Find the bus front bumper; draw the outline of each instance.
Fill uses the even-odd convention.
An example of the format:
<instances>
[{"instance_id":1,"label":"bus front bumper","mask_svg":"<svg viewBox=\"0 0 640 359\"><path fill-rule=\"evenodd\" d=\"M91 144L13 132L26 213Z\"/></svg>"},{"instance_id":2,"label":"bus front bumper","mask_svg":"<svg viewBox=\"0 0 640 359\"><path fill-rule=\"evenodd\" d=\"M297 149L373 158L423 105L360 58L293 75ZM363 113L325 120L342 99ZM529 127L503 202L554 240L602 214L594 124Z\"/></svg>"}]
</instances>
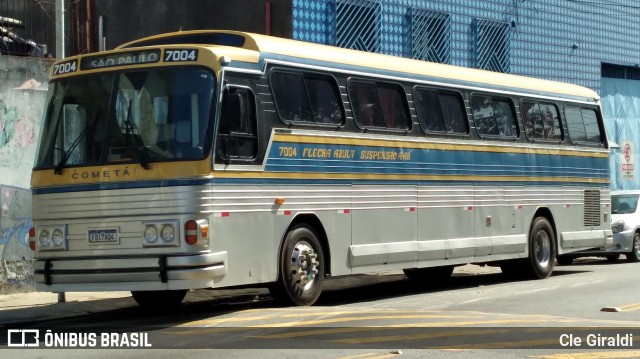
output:
<instances>
[{"instance_id":1,"label":"bus front bumper","mask_svg":"<svg viewBox=\"0 0 640 359\"><path fill-rule=\"evenodd\" d=\"M174 256L170 255L162 256L150 256L75 258L63 258L39 259L34 262L34 277L37 290L53 292L115 291L170 290L208 288L212 287L227 274L227 252L218 252L205 254Z\"/></svg>"}]
</instances>

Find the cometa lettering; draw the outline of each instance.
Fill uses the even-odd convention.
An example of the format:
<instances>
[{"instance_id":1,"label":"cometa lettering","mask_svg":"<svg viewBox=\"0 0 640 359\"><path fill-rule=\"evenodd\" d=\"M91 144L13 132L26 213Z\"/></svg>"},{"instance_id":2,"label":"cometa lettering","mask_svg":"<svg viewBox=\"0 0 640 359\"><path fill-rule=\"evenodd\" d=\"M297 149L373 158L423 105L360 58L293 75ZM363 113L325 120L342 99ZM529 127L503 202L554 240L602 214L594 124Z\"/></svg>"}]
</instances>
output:
<instances>
[{"instance_id":1,"label":"cometa lettering","mask_svg":"<svg viewBox=\"0 0 640 359\"><path fill-rule=\"evenodd\" d=\"M107 179L112 178L125 177L130 176L130 172L128 168L121 170L120 169L108 170L85 171L81 172L75 172L71 175L72 179L76 180L83 179L95 179L93 180L102 179Z\"/></svg>"}]
</instances>

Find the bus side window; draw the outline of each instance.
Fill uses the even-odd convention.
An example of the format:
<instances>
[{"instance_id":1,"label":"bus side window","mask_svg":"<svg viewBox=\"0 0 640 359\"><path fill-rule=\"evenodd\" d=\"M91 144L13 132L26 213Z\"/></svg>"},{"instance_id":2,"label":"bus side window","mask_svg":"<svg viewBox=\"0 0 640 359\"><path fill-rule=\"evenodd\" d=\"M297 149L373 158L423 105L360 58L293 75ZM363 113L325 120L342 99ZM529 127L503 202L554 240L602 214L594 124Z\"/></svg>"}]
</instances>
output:
<instances>
[{"instance_id":1,"label":"bus side window","mask_svg":"<svg viewBox=\"0 0 640 359\"><path fill-rule=\"evenodd\" d=\"M539 140L537 139L560 141L562 140L562 135L557 108L553 104L524 101L520 107L525 129L525 134L529 140Z\"/></svg>"},{"instance_id":2,"label":"bus side window","mask_svg":"<svg viewBox=\"0 0 640 359\"><path fill-rule=\"evenodd\" d=\"M515 113L510 100L505 98L494 98L487 96L473 95L472 101L473 116L478 133L482 136L498 136L504 138L515 138L519 135L515 121Z\"/></svg>"},{"instance_id":3,"label":"bus side window","mask_svg":"<svg viewBox=\"0 0 640 359\"><path fill-rule=\"evenodd\" d=\"M255 159L257 155L258 146L255 104L255 99L251 90L244 88L228 88L224 95L218 132L217 149L217 162L221 162L228 163L232 161L249 161Z\"/></svg>"},{"instance_id":4,"label":"bus side window","mask_svg":"<svg viewBox=\"0 0 640 359\"><path fill-rule=\"evenodd\" d=\"M565 107L565 118L567 123L569 136L572 142L580 142L598 145L602 143L602 137L598 121L598 117L595 110L591 109L574 107Z\"/></svg>"}]
</instances>

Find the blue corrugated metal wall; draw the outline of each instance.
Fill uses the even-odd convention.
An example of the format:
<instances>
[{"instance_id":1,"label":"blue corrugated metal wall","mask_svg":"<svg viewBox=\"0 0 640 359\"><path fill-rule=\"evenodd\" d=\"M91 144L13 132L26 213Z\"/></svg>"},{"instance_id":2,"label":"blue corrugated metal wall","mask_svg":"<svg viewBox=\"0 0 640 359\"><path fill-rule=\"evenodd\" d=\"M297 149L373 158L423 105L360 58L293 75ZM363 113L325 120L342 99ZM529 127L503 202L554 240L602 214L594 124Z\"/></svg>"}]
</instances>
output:
<instances>
[{"instance_id":1,"label":"blue corrugated metal wall","mask_svg":"<svg viewBox=\"0 0 640 359\"><path fill-rule=\"evenodd\" d=\"M640 1L624 0L397 0L368 1L379 4L381 11L378 21L380 40L378 46L378 52L400 56L411 56L411 52L407 50L407 43L411 42L411 21L407 21L407 15L414 9L418 9L450 14L450 47L449 62L455 65L476 67L473 23L478 19L506 23L510 25L507 72L579 84L600 91L600 74L602 62L629 65L640 64ZM336 2L360 4L363 0L293 0L293 38L301 40L335 45L336 41Z\"/></svg>"}]
</instances>

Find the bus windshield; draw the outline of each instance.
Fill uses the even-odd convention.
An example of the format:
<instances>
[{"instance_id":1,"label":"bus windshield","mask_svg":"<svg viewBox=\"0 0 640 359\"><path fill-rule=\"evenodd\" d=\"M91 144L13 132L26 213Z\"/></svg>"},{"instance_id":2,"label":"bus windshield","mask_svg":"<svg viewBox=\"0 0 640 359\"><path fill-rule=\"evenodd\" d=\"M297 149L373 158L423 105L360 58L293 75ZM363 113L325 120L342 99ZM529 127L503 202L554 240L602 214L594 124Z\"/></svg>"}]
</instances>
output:
<instances>
[{"instance_id":1,"label":"bus windshield","mask_svg":"<svg viewBox=\"0 0 640 359\"><path fill-rule=\"evenodd\" d=\"M205 157L211 145L211 121L214 108L213 96L215 87L215 77L208 69L191 67L149 69L121 72L113 72L66 78L54 81L50 85L50 97L36 159L36 168L54 168L59 175L65 167L125 163L139 163L145 168L149 168L149 163L179 160L197 160Z\"/></svg>"}]
</instances>

